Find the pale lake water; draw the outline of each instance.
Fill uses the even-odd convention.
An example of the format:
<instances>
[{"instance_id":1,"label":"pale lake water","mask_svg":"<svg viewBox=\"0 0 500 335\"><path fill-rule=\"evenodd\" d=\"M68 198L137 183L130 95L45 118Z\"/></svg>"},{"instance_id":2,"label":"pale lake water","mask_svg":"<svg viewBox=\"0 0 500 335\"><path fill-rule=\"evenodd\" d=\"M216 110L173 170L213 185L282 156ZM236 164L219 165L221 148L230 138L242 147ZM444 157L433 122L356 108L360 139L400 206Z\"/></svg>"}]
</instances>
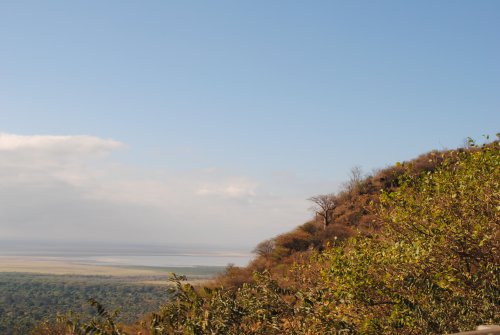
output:
<instances>
[{"instance_id":1,"label":"pale lake water","mask_svg":"<svg viewBox=\"0 0 500 335\"><path fill-rule=\"evenodd\" d=\"M228 255L198 255L194 254L188 255L170 255L142 255L138 256L130 255L108 255L84 257L78 256L64 257L64 259L83 264L100 265L125 266L169 267L182 267L205 266L226 266L229 264L233 264L237 266L245 266L253 257L253 255L238 254Z\"/></svg>"},{"instance_id":2,"label":"pale lake water","mask_svg":"<svg viewBox=\"0 0 500 335\"><path fill-rule=\"evenodd\" d=\"M255 256L247 250L240 250L209 248L186 248L161 246L125 245L113 245L109 246L97 245L91 246L82 244L73 246L65 245L37 244L4 242L0 242L0 256L35 257L54 259L79 264L119 266L167 267L226 266L230 264L238 266L246 266Z\"/></svg>"}]
</instances>

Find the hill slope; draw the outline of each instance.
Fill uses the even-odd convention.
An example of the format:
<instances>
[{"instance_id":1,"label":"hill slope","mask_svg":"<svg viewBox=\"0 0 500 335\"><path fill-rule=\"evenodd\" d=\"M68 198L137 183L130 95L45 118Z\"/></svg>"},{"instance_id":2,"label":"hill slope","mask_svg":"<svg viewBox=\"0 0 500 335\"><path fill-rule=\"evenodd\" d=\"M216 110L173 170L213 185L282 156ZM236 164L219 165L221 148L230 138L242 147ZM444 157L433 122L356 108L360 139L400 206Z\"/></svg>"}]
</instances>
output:
<instances>
[{"instance_id":1,"label":"hill slope","mask_svg":"<svg viewBox=\"0 0 500 335\"><path fill-rule=\"evenodd\" d=\"M327 245L338 244L347 239L360 234L368 236L378 233L384 224L377 214L380 203L380 193L385 192L391 192L399 188L405 174L416 175L433 172L446 159L455 160L454 151L433 151L422 155L412 161L399 163L394 166L383 169L365 178L360 177L358 168L353 169L351 177L344 185L343 189L336 194L319 195L312 198L314 205L317 198L321 198L332 205L332 210L327 214L329 223L325 228L323 210L318 206L312 207L318 212L314 218L291 231L260 243L254 251L258 256L245 268L231 267L218 279L218 283L226 287L237 287L252 280L252 274L256 271L270 271L277 279L286 273L292 264L308 259L311 252L323 250ZM472 146L469 150L475 150ZM461 153L466 149L460 149Z\"/></svg>"}]
</instances>

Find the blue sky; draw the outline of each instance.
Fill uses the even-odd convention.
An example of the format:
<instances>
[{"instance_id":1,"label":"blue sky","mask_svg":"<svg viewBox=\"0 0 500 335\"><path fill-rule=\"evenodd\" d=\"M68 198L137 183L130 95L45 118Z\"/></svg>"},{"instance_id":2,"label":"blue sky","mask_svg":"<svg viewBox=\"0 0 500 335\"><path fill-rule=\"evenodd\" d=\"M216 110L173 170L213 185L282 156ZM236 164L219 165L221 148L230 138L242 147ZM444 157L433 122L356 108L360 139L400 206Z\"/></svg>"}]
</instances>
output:
<instances>
[{"instance_id":1,"label":"blue sky","mask_svg":"<svg viewBox=\"0 0 500 335\"><path fill-rule=\"evenodd\" d=\"M43 1L3 1L0 6L0 132L8 134L22 152L18 172L29 166L44 166L58 172L57 185L74 194L74 202L67 203L57 198L42 206L39 201L39 182L47 183L49 172L39 171L22 182L26 190L13 213L0 224L0 234L12 240L59 220L54 214L45 223L22 219L18 213L30 211L44 212L63 204L78 217L89 212L101 213L88 218L109 226L109 233L118 226L129 200L111 198L112 194L134 193L138 207L123 234L124 241L138 236L134 221L150 223L149 229L177 226L187 227L174 236L152 239L161 242L184 239L194 230L203 230L197 220L207 227L204 236L192 237L194 244L209 235L214 244L234 243L247 246L300 224L310 216L306 199L313 194L335 191L355 164L368 171L435 149L460 147L465 138L498 133L500 122L500 3L496 1L181 1ZM80 225L82 240L93 227L66 218L60 226L69 231ZM176 193L192 214L184 216L174 211L180 207L172 204ZM37 136L44 144L33 150L33 135L68 136L47 141ZM60 143L85 146L78 156L61 149ZM92 195L93 203L80 207L92 186L106 188ZM16 189L12 174L5 173L4 181ZM4 222L11 220L26 223L15 229ZM81 180L91 175L95 184ZM144 232L144 241L153 238ZM22 202L32 198L31 206ZM72 238L70 232L60 238Z\"/></svg>"}]
</instances>

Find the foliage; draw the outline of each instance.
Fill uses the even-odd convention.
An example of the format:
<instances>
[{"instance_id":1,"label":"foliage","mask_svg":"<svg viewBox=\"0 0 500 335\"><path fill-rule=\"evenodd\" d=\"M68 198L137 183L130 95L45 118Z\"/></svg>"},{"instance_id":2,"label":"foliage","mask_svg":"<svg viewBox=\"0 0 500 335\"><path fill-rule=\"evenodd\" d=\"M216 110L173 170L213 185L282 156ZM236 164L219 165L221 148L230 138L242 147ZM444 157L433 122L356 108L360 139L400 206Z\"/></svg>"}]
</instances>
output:
<instances>
[{"instance_id":1,"label":"foliage","mask_svg":"<svg viewBox=\"0 0 500 335\"><path fill-rule=\"evenodd\" d=\"M95 315L89 320L81 321L85 319L71 312L63 315L58 315L55 322L45 321L35 327L31 332L31 334L42 335L63 335L67 334L76 335L83 335L87 334L98 335L127 335L117 326L116 319L118 315L118 311L114 311L113 313L109 313L104 306L94 299L88 299L88 303L95 308Z\"/></svg>"},{"instance_id":2,"label":"foliage","mask_svg":"<svg viewBox=\"0 0 500 335\"><path fill-rule=\"evenodd\" d=\"M461 328L473 328L479 323L498 322L499 282L499 250L500 196L500 152L499 141L479 148L472 143L470 149L453 152L434 173L429 172L416 176L408 173L397 191L382 193L383 209L380 216L388 225L384 232L387 237L387 259L392 260L386 271L393 274L387 285L392 291L410 299L411 306L401 307L412 321L414 329L426 329L431 333L459 330Z\"/></svg>"},{"instance_id":3,"label":"foliage","mask_svg":"<svg viewBox=\"0 0 500 335\"><path fill-rule=\"evenodd\" d=\"M121 312L117 320L126 323L132 323L145 314L158 309L160 305L168 298L165 288L157 285L133 284L117 281L107 277L91 276L65 276L12 273L0 273L0 334L5 335L16 334L25 335L36 324L46 319L53 319L59 313L64 313L70 309L79 314L92 315L92 307L86 302L91 298L105 302L108 307L112 309L120 308Z\"/></svg>"},{"instance_id":4,"label":"foliage","mask_svg":"<svg viewBox=\"0 0 500 335\"><path fill-rule=\"evenodd\" d=\"M151 334L226 334L230 335L243 334L318 334L318 330L323 334L336 334L337 329L344 327L343 323L327 317L311 317L314 310L313 296L322 295L319 291L312 290L306 293L300 290L282 287L266 273L254 273L254 281L235 290L221 288L198 290L188 284L183 284L178 278L174 278L176 285L175 300L163 306L159 313L154 315L151 325Z\"/></svg>"}]
</instances>

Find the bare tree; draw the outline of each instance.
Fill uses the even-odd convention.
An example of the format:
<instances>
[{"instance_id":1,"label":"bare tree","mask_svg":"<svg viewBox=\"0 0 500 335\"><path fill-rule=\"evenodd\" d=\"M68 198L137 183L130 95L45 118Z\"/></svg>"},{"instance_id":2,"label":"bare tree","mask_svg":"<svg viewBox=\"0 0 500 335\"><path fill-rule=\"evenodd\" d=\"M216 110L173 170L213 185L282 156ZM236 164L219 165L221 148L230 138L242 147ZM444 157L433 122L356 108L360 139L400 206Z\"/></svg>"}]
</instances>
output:
<instances>
[{"instance_id":1,"label":"bare tree","mask_svg":"<svg viewBox=\"0 0 500 335\"><path fill-rule=\"evenodd\" d=\"M326 227L332 222L333 218L332 214L336 206L336 198L334 194L328 194L324 195L318 195L307 199L311 201L315 204L311 208L315 213L317 217L321 218L323 222L323 227L326 231Z\"/></svg>"},{"instance_id":2,"label":"bare tree","mask_svg":"<svg viewBox=\"0 0 500 335\"><path fill-rule=\"evenodd\" d=\"M258 255L266 257L270 255L271 255L275 248L276 243L274 239L270 239L263 241L258 244L253 251L255 253Z\"/></svg>"},{"instance_id":3,"label":"bare tree","mask_svg":"<svg viewBox=\"0 0 500 335\"><path fill-rule=\"evenodd\" d=\"M353 167L352 167L350 171L349 181L344 184L345 189L349 192L351 192L360 187L361 184L363 179L363 172L361 167L357 165Z\"/></svg>"}]
</instances>

